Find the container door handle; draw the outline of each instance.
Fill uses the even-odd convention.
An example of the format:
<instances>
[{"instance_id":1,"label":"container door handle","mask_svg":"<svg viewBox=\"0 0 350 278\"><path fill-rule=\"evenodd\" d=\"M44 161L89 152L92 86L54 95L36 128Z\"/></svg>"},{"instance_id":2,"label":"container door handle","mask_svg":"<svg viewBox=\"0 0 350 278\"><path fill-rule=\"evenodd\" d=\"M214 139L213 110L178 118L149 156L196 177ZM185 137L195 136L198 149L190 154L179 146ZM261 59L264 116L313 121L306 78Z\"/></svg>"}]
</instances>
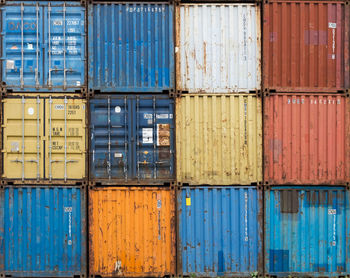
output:
<instances>
[{"instance_id":1,"label":"container door handle","mask_svg":"<svg viewBox=\"0 0 350 278\"><path fill-rule=\"evenodd\" d=\"M52 134L51 132L52 128L51 124L52 126L52 99L50 95L49 100L49 179L51 182L52 178Z\"/></svg>"},{"instance_id":2,"label":"container door handle","mask_svg":"<svg viewBox=\"0 0 350 278\"><path fill-rule=\"evenodd\" d=\"M66 88L66 55L66 5L64 1L63 6L63 46L64 64L64 82L63 87L65 91Z\"/></svg>"},{"instance_id":3,"label":"container door handle","mask_svg":"<svg viewBox=\"0 0 350 278\"><path fill-rule=\"evenodd\" d=\"M38 90L39 86L38 74L39 66L39 7L37 2L36 5L36 28L37 30L36 35L36 61L35 78L36 87Z\"/></svg>"},{"instance_id":4,"label":"container door handle","mask_svg":"<svg viewBox=\"0 0 350 278\"><path fill-rule=\"evenodd\" d=\"M48 6L48 42L49 46L48 47L48 54L49 58L48 65L49 63L48 68L49 66L48 73L49 74L48 85L49 89L53 88L52 87L51 70L52 72L51 65L51 51L52 53L51 46L51 6L49 1ZM51 103L50 105L50 112L51 110ZM50 124L51 122L51 117L50 119ZM50 96L50 100L51 102L51 98ZM51 181L51 178L50 179Z\"/></svg>"},{"instance_id":5,"label":"container door handle","mask_svg":"<svg viewBox=\"0 0 350 278\"><path fill-rule=\"evenodd\" d=\"M24 67L24 6L22 1L21 3L21 61L20 78L20 84L22 90L24 87Z\"/></svg>"}]
</instances>

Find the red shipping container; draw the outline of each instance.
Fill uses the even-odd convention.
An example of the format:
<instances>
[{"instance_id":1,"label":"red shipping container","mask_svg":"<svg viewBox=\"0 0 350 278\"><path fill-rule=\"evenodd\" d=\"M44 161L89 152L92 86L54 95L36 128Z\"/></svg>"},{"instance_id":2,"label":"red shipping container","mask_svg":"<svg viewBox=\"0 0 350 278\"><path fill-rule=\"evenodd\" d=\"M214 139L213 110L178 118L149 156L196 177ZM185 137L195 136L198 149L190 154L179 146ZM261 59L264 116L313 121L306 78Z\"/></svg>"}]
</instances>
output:
<instances>
[{"instance_id":1,"label":"red shipping container","mask_svg":"<svg viewBox=\"0 0 350 278\"><path fill-rule=\"evenodd\" d=\"M349 123L350 117L349 97L343 95L325 94L312 94L285 93L271 95L264 98L264 176L265 184L308 184L312 185L323 184L331 184L335 185L348 184L350 171L349 165L350 135L350 127Z\"/></svg>"},{"instance_id":2,"label":"red shipping container","mask_svg":"<svg viewBox=\"0 0 350 278\"><path fill-rule=\"evenodd\" d=\"M276 1L272 0L264 4L263 41L263 84L265 89L274 90L278 92L327 92L331 93L341 91L349 88L349 40L350 8L345 2L317 1Z\"/></svg>"}]
</instances>

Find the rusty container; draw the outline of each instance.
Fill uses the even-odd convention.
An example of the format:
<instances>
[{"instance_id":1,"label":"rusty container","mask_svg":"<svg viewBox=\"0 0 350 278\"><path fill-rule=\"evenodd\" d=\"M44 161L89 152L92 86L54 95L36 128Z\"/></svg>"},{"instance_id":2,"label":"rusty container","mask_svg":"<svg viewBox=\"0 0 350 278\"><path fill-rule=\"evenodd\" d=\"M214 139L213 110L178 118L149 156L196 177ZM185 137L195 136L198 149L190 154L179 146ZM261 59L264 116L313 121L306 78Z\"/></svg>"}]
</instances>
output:
<instances>
[{"instance_id":1,"label":"rusty container","mask_svg":"<svg viewBox=\"0 0 350 278\"><path fill-rule=\"evenodd\" d=\"M263 27L263 84L266 89L281 92L285 91L310 92L338 92L349 88L349 24L350 12L349 5L342 1L270 1L264 4Z\"/></svg>"},{"instance_id":2,"label":"rusty container","mask_svg":"<svg viewBox=\"0 0 350 278\"><path fill-rule=\"evenodd\" d=\"M176 147L177 155L176 162L177 182L193 185L250 185L262 182L262 115L261 98L253 94L183 94L182 97L176 99Z\"/></svg>"},{"instance_id":3,"label":"rusty container","mask_svg":"<svg viewBox=\"0 0 350 278\"><path fill-rule=\"evenodd\" d=\"M90 187L89 192L89 274L104 277L160 277L174 275L176 267L175 222L175 193L173 189L156 187Z\"/></svg>"},{"instance_id":4,"label":"rusty container","mask_svg":"<svg viewBox=\"0 0 350 278\"><path fill-rule=\"evenodd\" d=\"M349 151L350 147L349 140L349 120L350 115L349 98L343 95L327 94L318 94L312 95L291 93L271 95L264 98L264 176L265 184L330 184L335 185L348 184L350 171L349 164Z\"/></svg>"},{"instance_id":5,"label":"rusty container","mask_svg":"<svg viewBox=\"0 0 350 278\"><path fill-rule=\"evenodd\" d=\"M350 243L349 239L350 229L350 191L346 187L324 186L296 186L286 187L276 186L265 190L265 221L264 261L265 277L349 277L350 269Z\"/></svg>"}]
</instances>

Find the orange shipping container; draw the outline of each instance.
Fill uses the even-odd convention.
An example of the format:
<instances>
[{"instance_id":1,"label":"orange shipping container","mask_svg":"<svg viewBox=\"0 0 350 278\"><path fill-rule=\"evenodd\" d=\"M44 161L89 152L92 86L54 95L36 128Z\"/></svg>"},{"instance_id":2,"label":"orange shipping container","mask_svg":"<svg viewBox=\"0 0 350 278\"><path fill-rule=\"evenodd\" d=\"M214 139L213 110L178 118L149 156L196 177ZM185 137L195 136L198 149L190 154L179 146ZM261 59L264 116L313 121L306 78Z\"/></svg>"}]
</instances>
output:
<instances>
[{"instance_id":1,"label":"orange shipping container","mask_svg":"<svg viewBox=\"0 0 350 278\"><path fill-rule=\"evenodd\" d=\"M336 185L349 183L350 168L349 164L350 136L350 105L349 98L342 95L326 94L311 95L294 93L271 95L264 98L264 174L265 183L272 184L331 184Z\"/></svg>"},{"instance_id":2,"label":"orange shipping container","mask_svg":"<svg viewBox=\"0 0 350 278\"><path fill-rule=\"evenodd\" d=\"M270 0L264 6L263 41L263 80L265 88L281 92L285 91L312 92L335 92L349 88L349 40L350 8L345 2L317 1L298 1Z\"/></svg>"},{"instance_id":3,"label":"orange shipping container","mask_svg":"<svg viewBox=\"0 0 350 278\"><path fill-rule=\"evenodd\" d=\"M109 187L99 188L95 187L89 189L89 263L90 274L105 277L143 277L147 276L160 277L175 274L176 262L175 229L175 192L169 188L142 187Z\"/></svg>"}]
</instances>

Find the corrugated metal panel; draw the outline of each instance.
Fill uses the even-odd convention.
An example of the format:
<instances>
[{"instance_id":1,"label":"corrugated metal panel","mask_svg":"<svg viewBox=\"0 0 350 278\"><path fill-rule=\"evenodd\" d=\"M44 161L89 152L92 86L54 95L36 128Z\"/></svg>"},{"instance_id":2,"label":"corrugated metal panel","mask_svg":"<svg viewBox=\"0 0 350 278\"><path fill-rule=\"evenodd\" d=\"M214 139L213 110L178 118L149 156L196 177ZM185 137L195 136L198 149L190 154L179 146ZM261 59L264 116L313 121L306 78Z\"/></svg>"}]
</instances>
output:
<instances>
[{"instance_id":1,"label":"corrugated metal panel","mask_svg":"<svg viewBox=\"0 0 350 278\"><path fill-rule=\"evenodd\" d=\"M174 89L174 53L173 30L173 6L168 3L95 3L89 6L89 51L89 88L103 92L160 92L167 90Z\"/></svg>"},{"instance_id":2,"label":"corrugated metal panel","mask_svg":"<svg viewBox=\"0 0 350 278\"><path fill-rule=\"evenodd\" d=\"M86 55L85 50L85 9L79 2L43 1L7 1L1 10L2 20L2 82L6 83L5 88L18 91L71 92L86 87L85 70Z\"/></svg>"},{"instance_id":3,"label":"corrugated metal panel","mask_svg":"<svg viewBox=\"0 0 350 278\"><path fill-rule=\"evenodd\" d=\"M105 277L161 277L175 274L176 259L175 234L175 198L174 191L169 188L135 187L111 187L107 188L89 188L89 195L90 200L89 207L89 249L90 253L89 262L90 274Z\"/></svg>"},{"instance_id":4,"label":"corrugated metal panel","mask_svg":"<svg viewBox=\"0 0 350 278\"><path fill-rule=\"evenodd\" d=\"M3 156L3 178L12 179L20 179L23 181L28 179L41 180L51 180L58 179L62 180L73 179L81 179L85 178L86 141L86 101L80 98L58 97L44 97L40 96L34 97L23 97L5 98L2 101L3 108L2 112Z\"/></svg>"},{"instance_id":5,"label":"corrugated metal panel","mask_svg":"<svg viewBox=\"0 0 350 278\"><path fill-rule=\"evenodd\" d=\"M179 182L195 185L206 184L216 185L245 184L257 183L262 181L262 122L261 99L253 95L206 95L186 94L176 100L176 139L177 161L177 178Z\"/></svg>"},{"instance_id":6,"label":"corrugated metal panel","mask_svg":"<svg viewBox=\"0 0 350 278\"><path fill-rule=\"evenodd\" d=\"M264 52L263 56L264 64L263 76L265 88L280 91L321 92L335 92L349 87L349 42L350 12L343 1L269 1L264 7Z\"/></svg>"},{"instance_id":7,"label":"corrugated metal panel","mask_svg":"<svg viewBox=\"0 0 350 278\"><path fill-rule=\"evenodd\" d=\"M177 17L176 50L178 54L176 67L177 83L177 89L194 93L203 92L211 93L247 92L251 90L260 90L261 74L260 49L260 7L255 4L180 4L178 8Z\"/></svg>"},{"instance_id":8,"label":"corrugated metal panel","mask_svg":"<svg viewBox=\"0 0 350 278\"><path fill-rule=\"evenodd\" d=\"M178 192L179 244L180 272L184 275L206 277L230 276L235 275L239 277L247 276L251 277L250 273L257 272L262 273L263 264L262 249L262 193L254 187L184 187Z\"/></svg>"},{"instance_id":9,"label":"corrugated metal panel","mask_svg":"<svg viewBox=\"0 0 350 278\"><path fill-rule=\"evenodd\" d=\"M18 187L7 187L0 189L0 274L4 277L9 275L17 277L72 277L76 275L86 275L86 196L85 189L81 187L54 186L56 187L20 186Z\"/></svg>"},{"instance_id":10,"label":"corrugated metal panel","mask_svg":"<svg viewBox=\"0 0 350 278\"><path fill-rule=\"evenodd\" d=\"M174 103L173 99L163 95L120 95L116 96L101 97L90 100L91 136L90 161L90 175L94 180L98 180L106 182L118 182L127 183L131 182L160 183L174 179L174 121L173 117Z\"/></svg>"},{"instance_id":11,"label":"corrugated metal panel","mask_svg":"<svg viewBox=\"0 0 350 278\"><path fill-rule=\"evenodd\" d=\"M350 248L349 243L350 225L350 217L349 190L343 188L321 187L296 187L285 189L277 187L266 192L265 199L265 272L271 275L294 277L304 275L308 277L340 277L349 275L350 269Z\"/></svg>"},{"instance_id":12,"label":"corrugated metal panel","mask_svg":"<svg viewBox=\"0 0 350 278\"><path fill-rule=\"evenodd\" d=\"M264 98L264 161L265 181L271 184L343 184L349 180L350 166L350 129L349 125L350 109L349 99L345 96L330 94L317 95L297 94L291 94L275 95Z\"/></svg>"}]
</instances>

